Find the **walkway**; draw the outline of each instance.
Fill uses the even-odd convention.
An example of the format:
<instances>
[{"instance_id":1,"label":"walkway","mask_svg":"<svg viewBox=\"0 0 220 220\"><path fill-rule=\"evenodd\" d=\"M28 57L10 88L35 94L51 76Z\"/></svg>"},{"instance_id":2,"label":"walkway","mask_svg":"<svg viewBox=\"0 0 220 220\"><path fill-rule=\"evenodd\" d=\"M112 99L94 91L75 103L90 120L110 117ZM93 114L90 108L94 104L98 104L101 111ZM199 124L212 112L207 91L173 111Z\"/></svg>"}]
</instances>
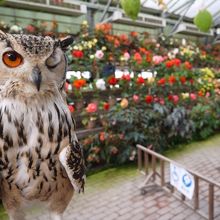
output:
<instances>
[{"instance_id":1,"label":"walkway","mask_svg":"<svg viewBox=\"0 0 220 220\"><path fill-rule=\"evenodd\" d=\"M87 183L85 195L76 195L73 199L64 216L64 220L166 220L170 219L177 220L195 220L204 219L180 202L158 187L154 186L151 191L142 196L138 187L141 183L144 177L139 174L136 170L136 168L128 168L126 169L111 169L89 177ZM193 144L193 147L190 146L182 152L173 156L178 161L188 167L199 172L208 177L220 182L220 136L217 136L205 142ZM38 211L34 210L28 219L37 220L49 220L49 215L43 212L39 215ZM220 196L218 194L217 199L218 203L216 209L220 211ZM214 219L220 220L220 215ZM204 195L208 191L204 188ZM204 203L204 209L207 208L205 202ZM38 217L33 217L37 214L38 212Z\"/></svg>"}]
</instances>

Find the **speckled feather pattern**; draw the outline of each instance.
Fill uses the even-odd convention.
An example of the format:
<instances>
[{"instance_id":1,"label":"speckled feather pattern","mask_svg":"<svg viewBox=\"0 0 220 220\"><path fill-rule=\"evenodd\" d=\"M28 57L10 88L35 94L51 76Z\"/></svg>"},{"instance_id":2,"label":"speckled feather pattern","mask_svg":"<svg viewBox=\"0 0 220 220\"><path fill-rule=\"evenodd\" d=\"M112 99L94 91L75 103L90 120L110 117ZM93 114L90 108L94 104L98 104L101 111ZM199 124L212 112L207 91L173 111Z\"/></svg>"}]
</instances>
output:
<instances>
[{"instance_id":1,"label":"speckled feather pattern","mask_svg":"<svg viewBox=\"0 0 220 220\"><path fill-rule=\"evenodd\" d=\"M8 211L13 210L18 210L28 201L33 200L46 201L49 210L60 214L64 211L72 196L73 189L72 185L76 184L80 191L84 189L85 177L85 172L84 161L81 148L76 138L74 121L71 116L64 98L64 91L59 88L60 82L56 82L55 72L42 73L45 74L51 74L52 77L42 83L39 93L27 75L18 74L13 72L13 77L4 78L5 83L0 85L0 179L1 183L0 188L1 195L4 205ZM51 54L58 45L56 40L49 37L42 37L23 35L7 35L7 37L0 34L0 41L6 41L7 45L16 48L22 48L26 55L32 56L35 63L42 63L36 59L42 54ZM68 149L63 166L59 159L60 152L65 148ZM3 74L0 69L0 81ZM42 65L42 70L47 69ZM63 76L57 79L63 80ZM25 74L30 72L25 70ZM22 216L19 220L24 218Z\"/></svg>"}]
</instances>

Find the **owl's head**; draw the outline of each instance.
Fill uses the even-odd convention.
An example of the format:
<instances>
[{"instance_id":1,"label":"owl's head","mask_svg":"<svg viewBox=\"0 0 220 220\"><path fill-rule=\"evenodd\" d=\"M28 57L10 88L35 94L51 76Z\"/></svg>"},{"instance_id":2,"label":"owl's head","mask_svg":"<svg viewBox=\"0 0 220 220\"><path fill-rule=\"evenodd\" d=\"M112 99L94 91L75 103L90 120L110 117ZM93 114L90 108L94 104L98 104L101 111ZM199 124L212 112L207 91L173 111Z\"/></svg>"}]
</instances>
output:
<instances>
[{"instance_id":1,"label":"owl's head","mask_svg":"<svg viewBox=\"0 0 220 220\"><path fill-rule=\"evenodd\" d=\"M0 31L0 81L4 81L8 79L18 79L34 85L39 92L42 86L45 87L51 84L57 85L58 88L63 83L67 66L67 61L65 56L64 51L73 41L72 37L68 37L62 40L54 39L48 36L44 37L40 36L16 34L10 34Z\"/></svg>"}]
</instances>

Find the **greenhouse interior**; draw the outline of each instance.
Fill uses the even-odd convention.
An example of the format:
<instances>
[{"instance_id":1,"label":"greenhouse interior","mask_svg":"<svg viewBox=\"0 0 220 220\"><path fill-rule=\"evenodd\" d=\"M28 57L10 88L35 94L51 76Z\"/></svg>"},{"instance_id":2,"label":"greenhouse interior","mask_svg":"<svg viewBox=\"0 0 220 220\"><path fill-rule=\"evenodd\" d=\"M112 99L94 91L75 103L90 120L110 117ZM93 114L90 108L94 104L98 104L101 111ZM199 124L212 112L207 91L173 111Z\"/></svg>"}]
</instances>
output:
<instances>
[{"instance_id":1,"label":"greenhouse interior","mask_svg":"<svg viewBox=\"0 0 220 220\"><path fill-rule=\"evenodd\" d=\"M0 220L171 220L220 220L220 0L0 0L0 95L1 99L0 106Z\"/></svg>"}]
</instances>

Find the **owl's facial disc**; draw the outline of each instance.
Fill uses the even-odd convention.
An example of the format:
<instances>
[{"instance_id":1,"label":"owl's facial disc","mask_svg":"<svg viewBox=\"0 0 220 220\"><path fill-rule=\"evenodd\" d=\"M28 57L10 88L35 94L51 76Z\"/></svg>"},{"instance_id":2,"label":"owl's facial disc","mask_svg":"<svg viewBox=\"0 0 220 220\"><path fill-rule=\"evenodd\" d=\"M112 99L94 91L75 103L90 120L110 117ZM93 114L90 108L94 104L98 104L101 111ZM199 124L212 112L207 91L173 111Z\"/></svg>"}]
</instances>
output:
<instances>
[{"instance_id":1,"label":"owl's facial disc","mask_svg":"<svg viewBox=\"0 0 220 220\"><path fill-rule=\"evenodd\" d=\"M40 90L40 89L42 78L41 72L38 66L35 66L32 71L32 79L34 83L35 84L38 91Z\"/></svg>"}]
</instances>

